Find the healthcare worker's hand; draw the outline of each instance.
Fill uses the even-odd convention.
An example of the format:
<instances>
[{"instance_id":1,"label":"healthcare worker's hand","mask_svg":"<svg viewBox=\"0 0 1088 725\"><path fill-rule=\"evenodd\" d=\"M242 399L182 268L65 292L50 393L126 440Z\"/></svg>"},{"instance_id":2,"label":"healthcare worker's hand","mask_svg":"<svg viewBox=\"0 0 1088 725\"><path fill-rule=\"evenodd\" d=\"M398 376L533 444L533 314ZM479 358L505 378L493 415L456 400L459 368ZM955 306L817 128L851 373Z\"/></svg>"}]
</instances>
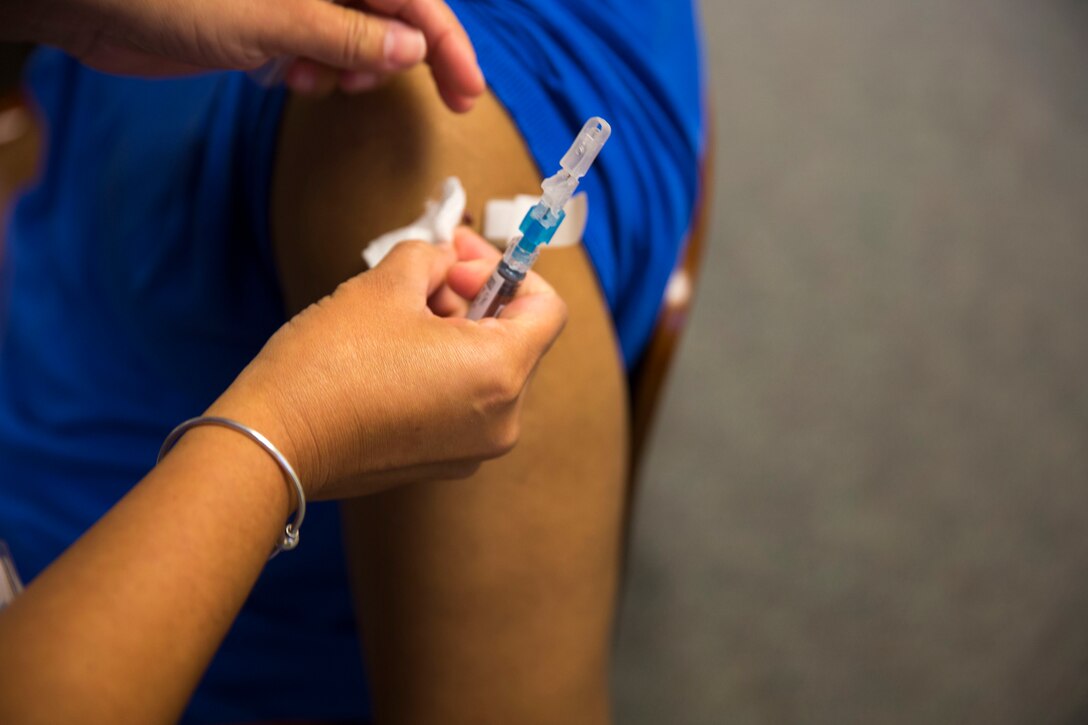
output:
<instances>
[{"instance_id":1,"label":"healthcare worker's hand","mask_svg":"<svg viewBox=\"0 0 1088 725\"><path fill-rule=\"evenodd\" d=\"M428 60L442 97L453 110L466 111L485 88L468 35L443 0L350 0L348 8L321 0L0 0L0 40L22 40L56 45L102 71L136 75L177 75L211 69L252 69L278 57L299 57L287 74L287 84L299 92L320 92L338 85L346 92L368 90L387 76Z\"/></svg>"},{"instance_id":2,"label":"healthcare worker's hand","mask_svg":"<svg viewBox=\"0 0 1088 725\"><path fill-rule=\"evenodd\" d=\"M517 440L522 396L531 374L566 322L566 306L541 277L530 273L516 297L499 318L471 321L460 316L492 271L500 256L488 243L467 229L460 229L454 249L415 242L400 244L374 269L342 283L334 293L304 310L276 333L261 352L208 412L242 421L267 435L295 465L310 498L335 498L366 494L402 481L464 477L471 474L482 460L506 453Z\"/></svg>"},{"instance_id":3,"label":"healthcare worker's hand","mask_svg":"<svg viewBox=\"0 0 1088 725\"><path fill-rule=\"evenodd\" d=\"M233 418L265 434L296 467L309 498L325 498L364 494L400 480L464 475L479 460L504 453L517 439L520 400L528 378L563 326L567 308L548 285L532 274L500 318L472 322L456 315L483 284L498 256L478 237L462 230L454 252L413 242L396 248L376 269L354 278L285 324L208 412ZM0 614L0 639L5 657L16 652L18 667L0 668L0 722L176 722L266 563L273 544L281 539L292 496L280 470L262 448L234 432L204 425L187 432L165 458ZM307 546L307 528L321 524L307 520L300 546Z\"/></svg>"}]
</instances>

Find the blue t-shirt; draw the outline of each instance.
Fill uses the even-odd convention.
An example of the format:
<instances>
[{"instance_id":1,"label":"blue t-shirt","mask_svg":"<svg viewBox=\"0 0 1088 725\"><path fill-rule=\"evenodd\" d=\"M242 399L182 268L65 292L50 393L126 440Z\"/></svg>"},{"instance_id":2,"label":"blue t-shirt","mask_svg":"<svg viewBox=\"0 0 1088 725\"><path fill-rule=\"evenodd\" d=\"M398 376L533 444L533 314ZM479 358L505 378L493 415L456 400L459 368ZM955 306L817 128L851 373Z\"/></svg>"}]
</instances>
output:
<instances>
[{"instance_id":1,"label":"blue t-shirt","mask_svg":"<svg viewBox=\"0 0 1088 725\"><path fill-rule=\"evenodd\" d=\"M43 50L34 55L26 74L29 87L46 123L46 162L40 179L18 204L8 226L0 283L0 537L8 541L21 572L30 579L51 562L150 469L163 436L177 423L206 409L285 319L269 239L269 183L284 92L258 88L240 74L223 73L170 81L123 79L90 71L57 51ZM613 314L626 361L633 364L649 336L663 288L692 215L702 131L698 44L691 7L666 0L600 0L596 3L452 0L450 4L467 28L492 89L513 116L540 168L549 175L584 120L598 114L613 123L613 138L583 184L592 201L585 242ZM303 546L270 562L205 677L185 717L194 723L276 718L360 719L368 714L368 701L347 586L336 506L316 503L308 513Z\"/></svg>"}]
</instances>

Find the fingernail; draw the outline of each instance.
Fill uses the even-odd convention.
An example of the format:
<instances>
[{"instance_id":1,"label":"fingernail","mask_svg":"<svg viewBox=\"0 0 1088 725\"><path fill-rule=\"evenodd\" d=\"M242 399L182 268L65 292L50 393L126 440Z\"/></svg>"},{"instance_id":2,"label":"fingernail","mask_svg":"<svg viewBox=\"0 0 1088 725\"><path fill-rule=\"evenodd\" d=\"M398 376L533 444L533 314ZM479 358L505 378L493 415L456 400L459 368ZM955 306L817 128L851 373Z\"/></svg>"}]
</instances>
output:
<instances>
[{"instance_id":1,"label":"fingernail","mask_svg":"<svg viewBox=\"0 0 1088 725\"><path fill-rule=\"evenodd\" d=\"M384 57L388 66L394 69L401 69L409 67L422 61L426 54L426 42L422 32L407 25L396 21L390 21L384 42Z\"/></svg>"},{"instance_id":2,"label":"fingernail","mask_svg":"<svg viewBox=\"0 0 1088 725\"><path fill-rule=\"evenodd\" d=\"M354 71L342 74L340 84L341 89L347 93L355 93L373 89L378 83L380 79L379 75L375 73L362 71Z\"/></svg>"},{"instance_id":3,"label":"fingernail","mask_svg":"<svg viewBox=\"0 0 1088 725\"><path fill-rule=\"evenodd\" d=\"M289 87L296 92L305 93L309 93L313 92L317 83L316 71L312 68L304 65L302 66L293 66L287 75L286 82Z\"/></svg>"}]
</instances>

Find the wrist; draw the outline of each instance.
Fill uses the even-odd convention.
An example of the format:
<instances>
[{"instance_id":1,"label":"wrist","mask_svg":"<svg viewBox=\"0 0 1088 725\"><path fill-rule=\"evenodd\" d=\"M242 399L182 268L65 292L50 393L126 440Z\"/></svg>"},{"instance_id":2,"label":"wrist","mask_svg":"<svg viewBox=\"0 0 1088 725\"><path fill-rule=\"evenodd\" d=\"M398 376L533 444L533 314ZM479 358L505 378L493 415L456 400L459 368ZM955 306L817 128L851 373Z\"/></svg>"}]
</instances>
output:
<instances>
[{"instance_id":1,"label":"wrist","mask_svg":"<svg viewBox=\"0 0 1088 725\"><path fill-rule=\"evenodd\" d=\"M248 397L234 394L229 390L205 411L203 415L222 417L241 423L264 436L284 457L298 475L305 494L309 498L321 487L323 480L316 443L307 428L297 422L296 417L274 405L270 405ZM289 484L292 511L298 507L297 496ZM249 445L260 451L257 444L250 441Z\"/></svg>"},{"instance_id":2,"label":"wrist","mask_svg":"<svg viewBox=\"0 0 1088 725\"><path fill-rule=\"evenodd\" d=\"M171 433L177 436L172 445L169 437L164 443L160 464L176 463L190 469L197 460L201 465L209 466L230 481L230 490L239 497L254 502L259 500L274 514L273 522L288 517L297 509L297 496L292 485L284 482L284 476L274 459L256 443L237 431L220 425L203 424L193 426L179 433Z\"/></svg>"},{"instance_id":3,"label":"wrist","mask_svg":"<svg viewBox=\"0 0 1088 725\"><path fill-rule=\"evenodd\" d=\"M298 546L299 532L304 521L306 512L306 496L296 471L280 450L264 435L248 426L230 418L206 415L186 420L177 426L166 438L160 450L158 458L160 462L173 448L184 434L200 427L217 427L227 429L248 439L267 454L280 470L291 486L288 498L293 494L296 514L286 528L272 555L284 550L292 550ZM237 454L218 455L208 450L210 460L225 469L231 466L241 467L237 474L238 479L267 480L267 476L253 466L246 466ZM274 497L282 502L283 495ZM288 511L293 507L288 503Z\"/></svg>"}]
</instances>

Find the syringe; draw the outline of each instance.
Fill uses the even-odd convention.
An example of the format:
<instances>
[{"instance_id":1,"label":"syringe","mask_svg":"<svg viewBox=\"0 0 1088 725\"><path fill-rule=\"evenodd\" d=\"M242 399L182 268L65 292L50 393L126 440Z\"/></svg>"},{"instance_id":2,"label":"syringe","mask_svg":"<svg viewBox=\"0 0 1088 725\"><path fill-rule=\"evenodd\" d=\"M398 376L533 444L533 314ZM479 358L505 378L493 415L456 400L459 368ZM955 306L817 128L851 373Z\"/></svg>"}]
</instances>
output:
<instances>
[{"instance_id":1,"label":"syringe","mask_svg":"<svg viewBox=\"0 0 1088 725\"><path fill-rule=\"evenodd\" d=\"M506 251L489 280L471 304L467 317L471 320L497 316L515 295L518 287L539 255L540 248L551 240L565 217L564 207L611 134L610 125L602 118L594 117L588 120L561 162L561 170L542 182L543 195L540 202L533 206L522 220L518 232L509 241Z\"/></svg>"}]
</instances>

